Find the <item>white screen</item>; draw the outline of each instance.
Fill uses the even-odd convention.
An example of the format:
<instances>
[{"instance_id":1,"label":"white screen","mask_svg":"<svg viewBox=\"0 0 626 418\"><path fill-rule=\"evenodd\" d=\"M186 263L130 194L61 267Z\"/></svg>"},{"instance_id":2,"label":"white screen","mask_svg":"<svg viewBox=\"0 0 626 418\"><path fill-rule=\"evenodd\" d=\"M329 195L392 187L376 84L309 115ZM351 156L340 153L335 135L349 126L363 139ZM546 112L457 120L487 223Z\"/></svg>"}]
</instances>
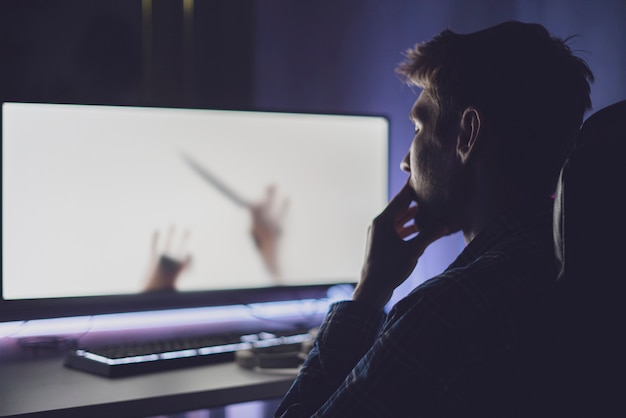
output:
<instances>
[{"instance_id":1,"label":"white screen","mask_svg":"<svg viewBox=\"0 0 626 418\"><path fill-rule=\"evenodd\" d=\"M367 226L387 201L388 121L380 117L316 115L229 111L10 103L3 104L3 298L12 299L127 294L144 291L152 265L154 232L159 232L156 255L164 252L170 228L174 231L167 253L181 259L190 254L191 262L175 282L177 290L203 290L260 287L276 284L295 285L356 281L363 259ZM263 200L269 185L275 186L274 212L282 213L278 258L281 278L272 277L251 235L252 219L250 206ZM201 176L181 155L188 155L244 201L243 205Z\"/></svg>"}]
</instances>

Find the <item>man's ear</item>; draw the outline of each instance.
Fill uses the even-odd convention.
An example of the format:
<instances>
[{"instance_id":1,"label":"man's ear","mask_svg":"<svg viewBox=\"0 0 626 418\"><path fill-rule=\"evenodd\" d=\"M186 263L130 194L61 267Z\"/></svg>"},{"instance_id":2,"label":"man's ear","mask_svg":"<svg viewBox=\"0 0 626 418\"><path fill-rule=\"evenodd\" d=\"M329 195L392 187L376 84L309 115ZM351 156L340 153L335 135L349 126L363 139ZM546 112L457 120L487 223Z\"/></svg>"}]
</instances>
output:
<instances>
[{"instance_id":1,"label":"man's ear","mask_svg":"<svg viewBox=\"0 0 626 418\"><path fill-rule=\"evenodd\" d=\"M481 137L481 132L485 129L483 128L484 120L482 112L478 109L470 106L463 111L460 122L460 128L457 143L457 153L462 163L466 163L476 152L479 141Z\"/></svg>"}]
</instances>

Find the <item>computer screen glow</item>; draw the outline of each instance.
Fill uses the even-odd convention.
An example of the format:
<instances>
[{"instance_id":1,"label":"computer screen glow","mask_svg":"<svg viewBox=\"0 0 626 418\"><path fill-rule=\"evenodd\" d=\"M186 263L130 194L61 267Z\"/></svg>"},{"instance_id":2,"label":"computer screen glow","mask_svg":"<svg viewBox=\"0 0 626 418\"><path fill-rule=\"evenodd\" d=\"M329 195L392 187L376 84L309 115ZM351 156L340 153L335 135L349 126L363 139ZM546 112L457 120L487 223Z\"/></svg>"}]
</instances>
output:
<instances>
[{"instance_id":1,"label":"computer screen glow","mask_svg":"<svg viewBox=\"0 0 626 418\"><path fill-rule=\"evenodd\" d=\"M356 281L364 252L367 225L387 201L387 121L380 117L77 105L4 103L3 108L3 236L2 297L6 300L129 294L146 291L155 263L165 254L170 260L190 260L174 284L179 291L249 288L278 285L301 285ZM259 235L254 233L253 209L264 205L274 225L276 253L271 260L260 250Z\"/></svg>"}]
</instances>

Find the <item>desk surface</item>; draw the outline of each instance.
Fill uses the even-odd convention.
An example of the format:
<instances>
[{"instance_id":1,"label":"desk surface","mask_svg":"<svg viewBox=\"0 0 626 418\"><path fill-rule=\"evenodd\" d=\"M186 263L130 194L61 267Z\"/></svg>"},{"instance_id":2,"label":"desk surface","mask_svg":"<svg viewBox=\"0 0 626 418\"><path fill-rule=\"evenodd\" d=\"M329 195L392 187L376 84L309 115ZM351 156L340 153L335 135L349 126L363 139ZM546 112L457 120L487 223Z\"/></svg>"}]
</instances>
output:
<instances>
[{"instance_id":1,"label":"desk surface","mask_svg":"<svg viewBox=\"0 0 626 418\"><path fill-rule=\"evenodd\" d=\"M143 417L211 407L256 400L280 397L286 392L294 378L295 373L261 372L242 369L234 363L217 364L116 379L109 379L62 367L63 357L13 361L5 361L0 357L0 416L27 416L48 417L55 416L70 417L109 416L118 418L127 417Z\"/></svg>"}]
</instances>

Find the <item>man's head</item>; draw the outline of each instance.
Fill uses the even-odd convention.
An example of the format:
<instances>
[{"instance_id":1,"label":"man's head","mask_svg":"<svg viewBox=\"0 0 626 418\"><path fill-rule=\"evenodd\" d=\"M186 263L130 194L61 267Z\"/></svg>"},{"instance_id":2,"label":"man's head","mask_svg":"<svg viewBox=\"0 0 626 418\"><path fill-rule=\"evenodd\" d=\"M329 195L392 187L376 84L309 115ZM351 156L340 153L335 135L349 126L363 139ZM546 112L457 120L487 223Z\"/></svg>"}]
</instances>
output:
<instances>
[{"instance_id":1,"label":"man's head","mask_svg":"<svg viewBox=\"0 0 626 418\"><path fill-rule=\"evenodd\" d=\"M411 170L412 176L427 175L436 177L440 186L447 186L446 196L438 197L458 205L464 188L472 187L468 179L462 179L464 159L479 160L486 172L496 176L500 186L514 188L532 198L549 196L553 192L561 165L586 112L591 106L589 94L593 75L583 60L574 56L563 40L551 36L542 25L508 22L478 32L462 35L446 30L433 39L408 51L406 60L396 69L411 84L422 88L422 93L412 112L411 118L420 122L420 113L428 119L427 126L417 127L428 131L417 134L412 147L412 153L418 141L440 142L444 160L436 161L425 152L423 157L405 161L404 167ZM413 167L417 163L428 167ZM424 183L416 178L413 183Z\"/></svg>"}]
</instances>

